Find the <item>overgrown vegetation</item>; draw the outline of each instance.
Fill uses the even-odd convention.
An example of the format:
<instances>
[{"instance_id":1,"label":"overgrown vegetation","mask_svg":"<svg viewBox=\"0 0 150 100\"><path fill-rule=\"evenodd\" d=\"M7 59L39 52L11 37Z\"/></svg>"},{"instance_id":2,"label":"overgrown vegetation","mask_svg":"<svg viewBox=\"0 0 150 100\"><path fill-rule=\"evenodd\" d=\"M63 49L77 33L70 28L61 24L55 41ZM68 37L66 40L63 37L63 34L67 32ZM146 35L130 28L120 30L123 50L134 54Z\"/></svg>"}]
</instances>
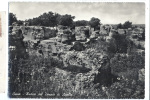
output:
<instances>
[{"instance_id":1,"label":"overgrown vegetation","mask_svg":"<svg viewBox=\"0 0 150 100\"><path fill-rule=\"evenodd\" d=\"M86 68L81 69L76 66L72 67L68 65L68 68L63 68L63 63L57 59L51 58L52 57L47 58L39 57L35 55L31 55L28 59L24 59L14 60L11 62L9 62L9 78L10 76L9 85L9 96L14 98L28 98L26 97L35 98L40 98L38 97L47 98L99 98L144 98L144 82L143 82L138 79L139 75L138 73L139 69L144 68L144 60L145 59L140 56L136 55L131 55L128 59L128 57L115 56L111 61L111 65L112 71L113 74L119 76L117 77L121 79L119 81L114 83L109 87L108 87L104 90L103 91L101 87L99 87L91 81L84 81L83 82L82 77L80 82L78 79L80 80L77 76L79 72L84 74ZM13 95L16 93L20 93L20 95ZM30 93L35 93L36 96L35 96ZM80 85L77 89L76 85ZM56 69L59 68L61 69Z\"/></svg>"},{"instance_id":2,"label":"overgrown vegetation","mask_svg":"<svg viewBox=\"0 0 150 100\"><path fill-rule=\"evenodd\" d=\"M18 97L24 97L28 96L26 94L27 92L34 93L40 93L49 91L54 92L48 88L50 84L52 84L53 81L48 78L53 77L51 76L55 75L55 67L57 67L61 68L63 66L62 62L58 62L60 61L53 59L55 58L47 58L39 57L35 55L30 55L29 58L25 59L11 60L13 61L9 62L9 76L10 78L9 83L9 87L11 87L9 91L9 96L12 97L17 97L12 93L20 93L22 94ZM56 84L55 89L57 86Z\"/></svg>"},{"instance_id":3,"label":"overgrown vegetation","mask_svg":"<svg viewBox=\"0 0 150 100\"><path fill-rule=\"evenodd\" d=\"M16 30L15 35L11 34L9 36L9 77L9 97L14 98L66 98L83 99L81 98L90 99L127 99L131 98L136 99L143 99L145 94L144 75L145 64L144 51L144 46L137 42L137 38L142 41L144 41L145 29L144 29L143 33L139 34L142 29L134 29L135 35L126 33L128 29L133 31L132 22L126 21L123 25L119 23L113 35L113 32L110 36L111 30L111 26L109 25L103 26L103 31L100 32L100 19L92 17L90 21L83 20L72 22L75 16L67 15L61 15L57 13L50 12L44 13L38 17L32 19L26 20L29 24L29 26L35 25L36 27L40 25L42 29L36 32L35 36L40 33L40 35L44 35L42 40L47 40L52 37L56 37L58 31L63 30L61 34L62 36L65 34L67 38L71 38L64 42L58 43L58 41L54 43L52 39L50 42L45 42L43 49L41 44L38 48L39 40L38 43L32 43L37 45L36 46L26 48L23 41L23 33ZM85 35L85 41L76 40L76 36L75 27L83 26L82 28L88 25L87 29L82 31L82 35ZM18 20L14 14L10 13L10 21L9 25L13 25L14 22L16 22L20 25L24 23ZM51 45L53 49L59 49L54 47L59 45L61 49L59 53L45 46ZM48 29L44 26L55 27L61 29L59 30L55 29L51 30L50 28ZM98 36L91 39L89 36L94 33ZM31 33L31 29L27 28L25 33ZM119 34L118 29L122 29ZM10 32L12 34L12 28ZM79 31L79 36L81 35ZM142 35L141 39L139 37Z\"/></svg>"}]
</instances>

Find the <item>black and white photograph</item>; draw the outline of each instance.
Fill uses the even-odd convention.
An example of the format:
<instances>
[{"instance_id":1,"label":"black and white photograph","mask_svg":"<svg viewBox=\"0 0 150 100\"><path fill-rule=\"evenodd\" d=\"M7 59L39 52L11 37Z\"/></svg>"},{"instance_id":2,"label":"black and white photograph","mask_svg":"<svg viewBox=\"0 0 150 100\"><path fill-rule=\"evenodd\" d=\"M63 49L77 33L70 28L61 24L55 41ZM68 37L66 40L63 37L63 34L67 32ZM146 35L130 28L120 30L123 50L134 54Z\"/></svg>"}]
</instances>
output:
<instances>
[{"instance_id":1,"label":"black and white photograph","mask_svg":"<svg viewBox=\"0 0 150 100\"><path fill-rule=\"evenodd\" d=\"M145 21L145 2L9 2L8 15L8 94L9 98L31 98L54 99L145 99L145 36L146 32Z\"/></svg>"}]
</instances>

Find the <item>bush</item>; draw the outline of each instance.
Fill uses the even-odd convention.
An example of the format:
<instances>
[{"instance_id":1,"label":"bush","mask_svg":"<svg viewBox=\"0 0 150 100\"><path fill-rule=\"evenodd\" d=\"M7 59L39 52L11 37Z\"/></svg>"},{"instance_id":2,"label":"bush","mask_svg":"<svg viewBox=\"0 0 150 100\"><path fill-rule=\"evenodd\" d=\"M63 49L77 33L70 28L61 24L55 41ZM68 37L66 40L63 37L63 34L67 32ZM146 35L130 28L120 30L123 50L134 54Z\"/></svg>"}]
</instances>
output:
<instances>
[{"instance_id":1,"label":"bush","mask_svg":"<svg viewBox=\"0 0 150 100\"><path fill-rule=\"evenodd\" d=\"M77 51L81 51L85 49L85 46L81 43L79 41L75 42L75 43L71 49L72 50L73 49Z\"/></svg>"},{"instance_id":2,"label":"bush","mask_svg":"<svg viewBox=\"0 0 150 100\"><path fill-rule=\"evenodd\" d=\"M145 65L145 61L144 57L141 56L136 54L133 54L128 57L126 56L123 57L119 55L114 57L114 58L111 59L111 66L113 73L116 73L125 72L129 69L131 69L135 68L140 69L144 67Z\"/></svg>"},{"instance_id":3,"label":"bush","mask_svg":"<svg viewBox=\"0 0 150 100\"><path fill-rule=\"evenodd\" d=\"M112 37L114 38L116 42L117 52L120 53L127 53L127 49L129 41L128 40L126 37L126 35L122 34L114 34Z\"/></svg>"},{"instance_id":4,"label":"bush","mask_svg":"<svg viewBox=\"0 0 150 100\"><path fill-rule=\"evenodd\" d=\"M106 42L101 40L101 39L96 40L98 41L94 40L91 40L88 44L86 48L88 49L93 48L99 53L104 52L102 51L107 51L108 50L107 46L108 48L108 43L106 43Z\"/></svg>"},{"instance_id":5,"label":"bush","mask_svg":"<svg viewBox=\"0 0 150 100\"><path fill-rule=\"evenodd\" d=\"M28 59L24 59L14 60L10 62L9 63L9 78L10 76L9 83L9 96L14 98L19 97L12 94L15 92L16 93L20 93L19 98L24 97L31 97L26 95L27 92L34 93L40 93L48 91L48 90L51 91L51 89L46 87L49 87L49 84L51 84L52 80L49 80L50 77L54 75L55 75L55 67L62 67L63 65L63 63L56 60L52 58L48 58L40 57L33 55L31 55Z\"/></svg>"},{"instance_id":6,"label":"bush","mask_svg":"<svg viewBox=\"0 0 150 100\"><path fill-rule=\"evenodd\" d=\"M110 98L115 99L113 98L118 99L144 99L144 84L141 83L141 82L134 80L122 80L119 82L117 82L112 85L107 91L108 91L109 97Z\"/></svg>"}]
</instances>

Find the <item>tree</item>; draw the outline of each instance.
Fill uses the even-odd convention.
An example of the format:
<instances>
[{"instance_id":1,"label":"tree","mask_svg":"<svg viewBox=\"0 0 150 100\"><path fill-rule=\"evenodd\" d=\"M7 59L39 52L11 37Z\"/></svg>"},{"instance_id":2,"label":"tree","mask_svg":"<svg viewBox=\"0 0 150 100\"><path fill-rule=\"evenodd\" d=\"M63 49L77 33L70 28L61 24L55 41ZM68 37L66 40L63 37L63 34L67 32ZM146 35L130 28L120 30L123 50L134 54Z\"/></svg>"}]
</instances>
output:
<instances>
[{"instance_id":1,"label":"tree","mask_svg":"<svg viewBox=\"0 0 150 100\"><path fill-rule=\"evenodd\" d=\"M57 26L59 23L59 21L61 17L61 15L57 13L56 12L54 16L55 18L55 25Z\"/></svg>"},{"instance_id":2,"label":"tree","mask_svg":"<svg viewBox=\"0 0 150 100\"><path fill-rule=\"evenodd\" d=\"M23 21L19 20L17 22L18 25L23 25Z\"/></svg>"},{"instance_id":3,"label":"tree","mask_svg":"<svg viewBox=\"0 0 150 100\"><path fill-rule=\"evenodd\" d=\"M17 22L17 19L15 14L11 13L9 13L9 25L12 25L12 23Z\"/></svg>"},{"instance_id":4,"label":"tree","mask_svg":"<svg viewBox=\"0 0 150 100\"><path fill-rule=\"evenodd\" d=\"M40 26L41 24L40 20L36 17L37 18L33 18L33 25Z\"/></svg>"},{"instance_id":5,"label":"tree","mask_svg":"<svg viewBox=\"0 0 150 100\"><path fill-rule=\"evenodd\" d=\"M100 26L100 19L94 17L93 16L89 22L90 26L94 28L95 31L96 28L96 26L97 28L99 24Z\"/></svg>"},{"instance_id":6,"label":"tree","mask_svg":"<svg viewBox=\"0 0 150 100\"><path fill-rule=\"evenodd\" d=\"M54 13L50 11L51 12L45 13L44 13L41 15L37 17L32 19L28 19L27 21L28 21L30 26L33 25L40 26L44 26L57 27L58 24L65 26L70 26L70 28L73 24L73 20L75 17L76 16L67 15L69 14L63 15L61 15L57 13Z\"/></svg>"},{"instance_id":7,"label":"tree","mask_svg":"<svg viewBox=\"0 0 150 100\"><path fill-rule=\"evenodd\" d=\"M72 46L70 50L81 51L85 49L85 46L81 43L78 41L76 41L74 45L73 44L73 48Z\"/></svg>"},{"instance_id":8,"label":"tree","mask_svg":"<svg viewBox=\"0 0 150 100\"><path fill-rule=\"evenodd\" d=\"M24 21L29 22L29 26L32 26L33 24L33 20L31 19L29 19Z\"/></svg>"},{"instance_id":9,"label":"tree","mask_svg":"<svg viewBox=\"0 0 150 100\"><path fill-rule=\"evenodd\" d=\"M55 16L53 12L47 12L49 13L44 13L40 16L37 18L37 22L38 21L40 25L45 26L49 26L54 27L56 23L56 20Z\"/></svg>"},{"instance_id":10,"label":"tree","mask_svg":"<svg viewBox=\"0 0 150 100\"><path fill-rule=\"evenodd\" d=\"M123 28L126 29L133 27L132 26L132 22L127 21L123 24Z\"/></svg>"},{"instance_id":11,"label":"tree","mask_svg":"<svg viewBox=\"0 0 150 100\"><path fill-rule=\"evenodd\" d=\"M117 51L119 53L127 53L128 45L129 41L124 34L116 34L112 36L115 40Z\"/></svg>"},{"instance_id":12,"label":"tree","mask_svg":"<svg viewBox=\"0 0 150 100\"><path fill-rule=\"evenodd\" d=\"M65 26L72 26L73 22L73 20L75 17L76 16L72 16L67 14L65 15L63 15L60 17L59 24Z\"/></svg>"},{"instance_id":13,"label":"tree","mask_svg":"<svg viewBox=\"0 0 150 100\"><path fill-rule=\"evenodd\" d=\"M123 26L120 22L117 26L117 29L122 29L123 27Z\"/></svg>"},{"instance_id":14,"label":"tree","mask_svg":"<svg viewBox=\"0 0 150 100\"><path fill-rule=\"evenodd\" d=\"M125 29L132 28L132 22L127 21L123 24L119 23L117 26L117 29Z\"/></svg>"},{"instance_id":15,"label":"tree","mask_svg":"<svg viewBox=\"0 0 150 100\"><path fill-rule=\"evenodd\" d=\"M50 11L51 12L45 13L44 13L38 17L31 19L26 20L28 21L30 26L32 25L41 26L47 26L54 27L58 25L59 21L61 15L57 13L54 13Z\"/></svg>"},{"instance_id":16,"label":"tree","mask_svg":"<svg viewBox=\"0 0 150 100\"><path fill-rule=\"evenodd\" d=\"M88 25L88 21L84 20L79 20L75 22L75 26L87 26Z\"/></svg>"}]
</instances>

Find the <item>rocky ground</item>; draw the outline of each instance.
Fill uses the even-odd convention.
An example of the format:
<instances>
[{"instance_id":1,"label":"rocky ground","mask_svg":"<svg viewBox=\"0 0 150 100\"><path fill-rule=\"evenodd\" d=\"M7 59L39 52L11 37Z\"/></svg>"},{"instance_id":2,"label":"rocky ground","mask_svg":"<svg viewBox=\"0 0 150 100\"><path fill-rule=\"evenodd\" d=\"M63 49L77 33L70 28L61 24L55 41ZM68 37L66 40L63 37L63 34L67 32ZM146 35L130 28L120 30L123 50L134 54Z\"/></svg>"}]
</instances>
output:
<instances>
[{"instance_id":1,"label":"rocky ground","mask_svg":"<svg viewBox=\"0 0 150 100\"><path fill-rule=\"evenodd\" d=\"M109 36L110 42L101 37L106 37L104 36L100 36L93 39L85 41L74 43L75 41L68 44L60 42L54 42L52 38L41 40L39 38L40 42L38 45L32 48L28 48L28 57L24 58L17 58L9 61L9 74L10 78L9 83L10 88L9 92L9 96L15 98L17 97L22 98L28 97L33 98L76 98L89 98L93 99L106 98L106 99L111 98L144 98L144 67L145 61L144 56L137 54L132 54L112 52L113 49L110 47L114 47L114 38L112 41ZM31 35L26 34L24 39L34 40ZM51 50L54 52L47 52L50 50L47 45L51 45L56 46ZM40 49L39 45L43 45ZM55 51L59 48L58 52Z\"/></svg>"}]
</instances>

